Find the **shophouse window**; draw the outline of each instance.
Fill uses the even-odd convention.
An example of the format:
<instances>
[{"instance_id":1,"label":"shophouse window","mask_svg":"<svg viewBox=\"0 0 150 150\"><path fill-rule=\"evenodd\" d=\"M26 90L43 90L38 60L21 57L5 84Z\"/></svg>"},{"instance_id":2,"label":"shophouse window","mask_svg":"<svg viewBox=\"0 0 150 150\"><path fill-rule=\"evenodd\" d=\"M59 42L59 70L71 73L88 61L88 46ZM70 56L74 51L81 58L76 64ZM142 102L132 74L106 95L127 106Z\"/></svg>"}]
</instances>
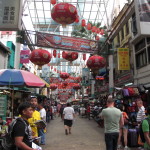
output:
<instances>
[{"instance_id":1,"label":"shophouse window","mask_svg":"<svg viewBox=\"0 0 150 150\"><path fill-rule=\"evenodd\" d=\"M129 33L129 23L127 22L125 26L126 26L126 35L130 34Z\"/></svg>"},{"instance_id":2,"label":"shophouse window","mask_svg":"<svg viewBox=\"0 0 150 150\"><path fill-rule=\"evenodd\" d=\"M148 37L147 39L147 43L149 46L150 42L150 37Z\"/></svg>"},{"instance_id":3,"label":"shophouse window","mask_svg":"<svg viewBox=\"0 0 150 150\"><path fill-rule=\"evenodd\" d=\"M150 64L150 45L147 49L148 53L148 60Z\"/></svg>"},{"instance_id":4,"label":"shophouse window","mask_svg":"<svg viewBox=\"0 0 150 150\"><path fill-rule=\"evenodd\" d=\"M137 25L135 12L132 16L132 21L131 26L132 32L134 36L137 34Z\"/></svg>"},{"instance_id":5,"label":"shophouse window","mask_svg":"<svg viewBox=\"0 0 150 150\"><path fill-rule=\"evenodd\" d=\"M146 49L143 50L137 54L136 55L136 66L137 68L142 67L146 65Z\"/></svg>"},{"instance_id":6,"label":"shophouse window","mask_svg":"<svg viewBox=\"0 0 150 150\"><path fill-rule=\"evenodd\" d=\"M118 33L117 37L117 41L120 46L120 37Z\"/></svg>"},{"instance_id":7,"label":"shophouse window","mask_svg":"<svg viewBox=\"0 0 150 150\"><path fill-rule=\"evenodd\" d=\"M135 46L135 52L137 52L144 48L146 46L145 39L144 37L142 40L138 42Z\"/></svg>"},{"instance_id":8,"label":"shophouse window","mask_svg":"<svg viewBox=\"0 0 150 150\"><path fill-rule=\"evenodd\" d=\"M123 41L124 37L124 28L122 28L121 33L121 38Z\"/></svg>"}]
</instances>

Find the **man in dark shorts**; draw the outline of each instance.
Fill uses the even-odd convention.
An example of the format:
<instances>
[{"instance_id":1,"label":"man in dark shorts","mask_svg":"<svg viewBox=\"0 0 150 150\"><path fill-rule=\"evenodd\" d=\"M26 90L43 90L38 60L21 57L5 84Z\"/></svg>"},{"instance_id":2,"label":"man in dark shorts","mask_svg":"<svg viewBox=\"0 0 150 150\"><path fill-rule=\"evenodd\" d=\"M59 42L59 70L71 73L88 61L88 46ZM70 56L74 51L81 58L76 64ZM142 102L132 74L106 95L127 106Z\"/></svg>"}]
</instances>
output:
<instances>
[{"instance_id":1,"label":"man in dark shorts","mask_svg":"<svg viewBox=\"0 0 150 150\"><path fill-rule=\"evenodd\" d=\"M67 107L64 108L63 114L64 124L65 130L65 134L68 135L68 131L70 135L71 133L71 129L73 122L74 117L75 119L75 113L73 108L72 108L70 103L67 103Z\"/></svg>"},{"instance_id":2,"label":"man in dark shorts","mask_svg":"<svg viewBox=\"0 0 150 150\"><path fill-rule=\"evenodd\" d=\"M32 117L33 110L32 106L33 105L28 102L24 102L20 104L18 108L18 111L21 116L21 117L17 119L17 121L14 126L13 129L12 133L12 137L14 140L15 144L18 149L16 150L36 150L38 149L33 149L32 146L32 141L33 141L32 137L32 133L31 128L28 122L27 121L28 119Z\"/></svg>"}]
</instances>

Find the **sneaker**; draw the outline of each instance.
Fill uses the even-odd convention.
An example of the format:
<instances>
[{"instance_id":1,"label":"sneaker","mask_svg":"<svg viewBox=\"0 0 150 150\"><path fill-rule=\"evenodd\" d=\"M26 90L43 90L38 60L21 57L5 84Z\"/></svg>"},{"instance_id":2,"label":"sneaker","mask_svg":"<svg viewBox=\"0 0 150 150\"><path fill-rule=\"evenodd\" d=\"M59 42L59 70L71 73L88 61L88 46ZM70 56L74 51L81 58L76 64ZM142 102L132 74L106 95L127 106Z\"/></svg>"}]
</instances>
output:
<instances>
[{"instance_id":1,"label":"sneaker","mask_svg":"<svg viewBox=\"0 0 150 150\"><path fill-rule=\"evenodd\" d=\"M65 134L68 135L68 132L66 128L65 130Z\"/></svg>"},{"instance_id":2,"label":"sneaker","mask_svg":"<svg viewBox=\"0 0 150 150\"><path fill-rule=\"evenodd\" d=\"M123 146L119 145L118 144L117 149L121 149L122 147Z\"/></svg>"},{"instance_id":3,"label":"sneaker","mask_svg":"<svg viewBox=\"0 0 150 150\"><path fill-rule=\"evenodd\" d=\"M128 146L126 146L125 145L124 150L128 150Z\"/></svg>"}]
</instances>

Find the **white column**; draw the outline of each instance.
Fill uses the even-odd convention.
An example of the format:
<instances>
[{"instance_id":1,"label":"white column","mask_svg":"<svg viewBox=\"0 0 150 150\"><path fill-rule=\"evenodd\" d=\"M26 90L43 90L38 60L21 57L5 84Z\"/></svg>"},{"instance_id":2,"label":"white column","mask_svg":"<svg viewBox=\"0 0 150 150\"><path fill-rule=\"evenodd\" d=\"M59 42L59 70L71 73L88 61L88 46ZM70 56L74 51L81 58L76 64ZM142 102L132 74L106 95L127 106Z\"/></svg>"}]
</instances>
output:
<instances>
[{"instance_id":1,"label":"white column","mask_svg":"<svg viewBox=\"0 0 150 150\"><path fill-rule=\"evenodd\" d=\"M109 55L109 59L108 57L109 61L109 93L112 94L114 86L114 81L113 68L113 55Z\"/></svg>"},{"instance_id":2,"label":"white column","mask_svg":"<svg viewBox=\"0 0 150 150\"><path fill-rule=\"evenodd\" d=\"M94 97L94 96L95 88L94 90L95 86L95 80L91 80L91 96Z\"/></svg>"}]
</instances>

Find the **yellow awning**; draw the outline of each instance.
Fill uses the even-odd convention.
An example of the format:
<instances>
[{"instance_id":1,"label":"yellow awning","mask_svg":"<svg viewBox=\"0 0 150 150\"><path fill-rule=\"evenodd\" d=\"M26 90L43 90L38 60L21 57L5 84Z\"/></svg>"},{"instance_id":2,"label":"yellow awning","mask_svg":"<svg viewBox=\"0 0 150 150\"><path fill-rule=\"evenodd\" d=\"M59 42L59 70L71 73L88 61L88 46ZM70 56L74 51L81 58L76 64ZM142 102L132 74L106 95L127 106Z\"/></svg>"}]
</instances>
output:
<instances>
[{"instance_id":1,"label":"yellow awning","mask_svg":"<svg viewBox=\"0 0 150 150\"><path fill-rule=\"evenodd\" d=\"M46 85L46 87L50 87L50 83L49 85L45 80L41 78L41 79Z\"/></svg>"}]
</instances>

